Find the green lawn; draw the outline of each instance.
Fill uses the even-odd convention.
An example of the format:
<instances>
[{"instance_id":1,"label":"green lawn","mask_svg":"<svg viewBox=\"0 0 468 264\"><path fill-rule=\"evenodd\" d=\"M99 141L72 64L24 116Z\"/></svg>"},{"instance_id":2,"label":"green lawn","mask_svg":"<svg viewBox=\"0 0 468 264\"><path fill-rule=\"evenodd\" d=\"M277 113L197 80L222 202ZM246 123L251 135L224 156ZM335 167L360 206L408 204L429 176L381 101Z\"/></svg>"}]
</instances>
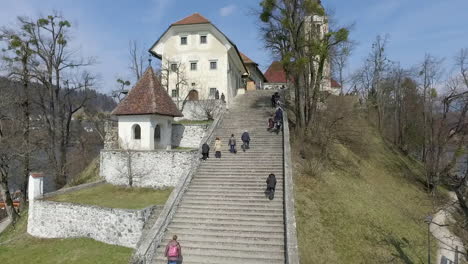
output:
<instances>
[{"instance_id":1,"label":"green lawn","mask_svg":"<svg viewBox=\"0 0 468 264\"><path fill-rule=\"evenodd\" d=\"M59 195L46 199L48 200L60 202L67 202L80 204L95 205L105 207L114 208L137 209L141 209L153 205L164 205L172 190L172 188L161 190L157 190L149 188L131 188L111 185L109 184L103 184L97 186L69 193Z\"/></svg>"},{"instance_id":2,"label":"green lawn","mask_svg":"<svg viewBox=\"0 0 468 264\"><path fill-rule=\"evenodd\" d=\"M127 263L132 253L132 249L119 246L114 246L88 239L81 238L75 239L41 239L32 237L26 233L27 217L27 213L25 213L17 224L15 230L10 226L4 233L0 234L0 263L5 264L33 263L36 264L62 263L71 264L82 264L101 263L99 264Z\"/></svg>"},{"instance_id":3,"label":"green lawn","mask_svg":"<svg viewBox=\"0 0 468 264\"><path fill-rule=\"evenodd\" d=\"M432 213L433 207L430 198L424 190L422 166L416 161L405 157L384 143L372 128L366 127L369 133L360 135L365 138L365 146L358 152L344 145L337 144L331 154L332 163L314 165L312 160L302 160L296 152L294 159L295 165L295 189L297 228L301 263L367 263L371 264L380 263L427 263L427 226L423 221L426 216ZM435 242L433 239L432 255L435 259L436 249Z\"/></svg>"}]
</instances>

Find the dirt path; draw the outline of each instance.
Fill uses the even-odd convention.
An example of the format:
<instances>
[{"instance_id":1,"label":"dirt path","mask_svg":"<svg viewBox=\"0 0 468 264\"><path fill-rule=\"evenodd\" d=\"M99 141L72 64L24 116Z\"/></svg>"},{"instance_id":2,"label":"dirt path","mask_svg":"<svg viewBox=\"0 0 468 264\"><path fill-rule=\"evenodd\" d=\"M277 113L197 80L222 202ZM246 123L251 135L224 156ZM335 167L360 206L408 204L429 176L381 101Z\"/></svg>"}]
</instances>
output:
<instances>
[{"instance_id":1,"label":"dirt path","mask_svg":"<svg viewBox=\"0 0 468 264\"><path fill-rule=\"evenodd\" d=\"M449 230L448 226L444 226L450 223L451 215L451 211L455 209L451 206L441 210L434 215L432 222L430 226L430 230L432 234L437 240L439 248L437 254L437 258L435 263L440 264L443 258L445 258L453 262L455 261L455 253L458 246L458 251L464 252L463 244L460 239ZM452 192L450 195L454 203L457 198ZM459 254L459 259L460 261L463 255Z\"/></svg>"},{"instance_id":2,"label":"dirt path","mask_svg":"<svg viewBox=\"0 0 468 264\"><path fill-rule=\"evenodd\" d=\"M0 233L1 233L7 228L10 223L10 219L8 218L6 218L0 222Z\"/></svg>"}]
</instances>

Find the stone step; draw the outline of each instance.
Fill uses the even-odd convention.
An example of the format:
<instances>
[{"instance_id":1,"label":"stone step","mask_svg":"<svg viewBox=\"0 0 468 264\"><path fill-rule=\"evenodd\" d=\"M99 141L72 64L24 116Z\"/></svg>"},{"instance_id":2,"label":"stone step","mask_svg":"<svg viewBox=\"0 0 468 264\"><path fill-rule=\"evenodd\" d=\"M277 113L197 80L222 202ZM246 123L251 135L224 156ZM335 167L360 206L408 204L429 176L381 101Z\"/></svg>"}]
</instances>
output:
<instances>
[{"instance_id":1,"label":"stone step","mask_svg":"<svg viewBox=\"0 0 468 264\"><path fill-rule=\"evenodd\" d=\"M240 176L245 175L243 176L253 175L251 176L258 175L263 175L267 176L271 173L275 174L275 176L278 176L282 174L283 169L275 168L260 168L250 167L233 169L229 168L206 167L203 167L198 170L197 174L204 175L216 175L223 176L221 175L230 176L238 175ZM229 177L225 177L223 178L227 178Z\"/></svg>"},{"instance_id":2,"label":"stone step","mask_svg":"<svg viewBox=\"0 0 468 264\"><path fill-rule=\"evenodd\" d=\"M277 246L263 247L252 247L248 245L244 246L239 246L235 248L216 244L204 245L203 244L195 245L186 244L182 246L182 252L184 256L184 263L188 263L187 255L194 253L198 255L215 256L245 257L263 258L268 259L268 255L273 259L279 259L284 256L284 250L281 250L275 247ZM164 247L159 247L156 252L163 256L164 256Z\"/></svg>"},{"instance_id":3,"label":"stone step","mask_svg":"<svg viewBox=\"0 0 468 264\"><path fill-rule=\"evenodd\" d=\"M256 194L231 195L229 194L214 195L210 194L202 194L190 193L188 192L185 194L187 199L204 199L211 200L209 199L224 200L240 200L238 201L245 200L267 199L266 198L266 196L264 192ZM278 199L283 198L282 193L276 192L274 197Z\"/></svg>"},{"instance_id":4,"label":"stone step","mask_svg":"<svg viewBox=\"0 0 468 264\"><path fill-rule=\"evenodd\" d=\"M219 219L213 218L205 219L201 218L197 219L191 219L178 217L172 218L172 223L177 224L185 224L194 226L209 227L222 227L229 228L233 226L240 227L254 227L256 226L277 228L281 229L284 225L282 220L280 221L257 221L234 219L236 220L230 219Z\"/></svg>"},{"instance_id":5,"label":"stone step","mask_svg":"<svg viewBox=\"0 0 468 264\"><path fill-rule=\"evenodd\" d=\"M241 223L267 223L284 224L284 218L280 216L273 217L271 216L267 218L263 216L243 216L235 215L237 216L229 215L214 215L192 214L180 214L172 219L174 220L179 220L187 222L195 222L193 221L202 222L207 222L214 221L218 222L225 221L235 221Z\"/></svg>"},{"instance_id":6,"label":"stone step","mask_svg":"<svg viewBox=\"0 0 468 264\"><path fill-rule=\"evenodd\" d=\"M234 177L237 179L249 180L253 178L254 178L260 181L264 181L266 184L266 180L267 176L264 174L258 175L260 174L253 174L247 173L242 175L236 174L238 175L222 175L214 173L212 174L201 174L194 177L194 179L204 179L209 180L218 179L229 180L233 178ZM277 179L277 184L280 184L278 183L280 179L278 177Z\"/></svg>"},{"instance_id":7,"label":"stone step","mask_svg":"<svg viewBox=\"0 0 468 264\"><path fill-rule=\"evenodd\" d=\"M262 192L265 190L263 189L259 189L258 187L254 186L232 186L229 188L227 188L221 192L223 193L232 193L245 194L254 192ZM207 192L209 191L219 193L221 191L211 188L211 186L206 187L202 186L197 186L193 185L187 190L187 194L189 192ZM280 185L281 184L277 184L276 189L276 193L282 193L282 189Z\"/></svg>"},{"instance_id":8,"label":"stone step","mask_svg":"<svg viewBox=\"0 0 468 264\"><path fill-rule=\"evenodd\" d=\"M176 233L176 229L182 230L186 230L186 229L202 231L211 232L217 232L231 234L249 234L253 236L260 237L263 235L266 237L272 236L272 235L283 236L284 232L283 228L271 227L263 227L254 225L250 226L228 225L217 225L213 224L199 225L195 225L191 223L188 224L184 223L171 223L169 230L175 230L171 233ZM225 228L229 226L229 229Z\"/></svg>"},{"instance_id":9,"label":"stone step","mask_svg":"<svg viewBox=\"0 0 468 264\"><path fill-rule=\"evenodd\" d=\"M178 241L181 245L183 253L185 248L199 248L212 249L225 250L246 251L271 252L275 254L279 252L284 254L284 245L264 244L242 243L236 242L238 243L229 242L207 241L201 241L193 240L189 239L183 240L178 239ZM171 241L171 237L163 240L164 244L167 244Z\"/></svg>"},{"instance_id":10,"label":"stone step","mask_svg":"<svg viewBox=\"0 0 468 264\"><path fill-rule=\"evenodd\" d=\"M185 205L203 205L215 207L222 206L229 206L241 208L251 208L266 209L271 208L280 209L284 206L281 200L268 200L266 197L264 200L246 201L238 201L232 200L234 201L226 200L222 201L208 200L203 200L183 199L182 202Z\"/></svg>"},{"instance_id":11,"label":"stone step","mask_svg":"<svg viewBox=\"0 0 468 264\"><path fill-rule=\"evenodd\" d=\"M210 167L208 162L202 164L202 168L206 168L221 169L250 169L246 166L252 166L256 168L263 169L283 169L283 167L282 163L272 162L270 163L272 164L265 164L263 163L259 164L256 162L249 162L231 163L223 162L227 165L229 165L229 167L222 167L217 165L213 166Z\"/></svg>"},{"instance_id":12,"label":"stone step","mask_svg":"<svg viewBox=\"0 0 468 264\"><path fill-rule=\"evenodd\" d=\"M284 202L279 197L274 197L278 199L269 200L266 196L254 198L247 199L239 198L225 198L221 200L213 198L198 197L190 196L192 197L186 196L182 201L187 204L197 204L199 205L204 204L219 205L217 204L232 205L239 205L252 206L250 205L259 206L271 206L282 207Z\"/></svg>"},{"instance_id":13,"label":"stone step","mask_svg":"<svg viewBox=\"0 0 468 264\"><path fill-rule=\"evenodd\" d=\"M179 205L179 208L184 209L206 210L210 210L213 212L218 212L221 214L227 212L241 213L240 212L263 214L263 213L276 214L283 214L283 207L271 207L266 206L258 207L252 207L241 205L230 205L218 204L214 206L209 204L199 204L183 203Z\"/></svg>"},{"instance_id":14,"label":"stone step","mask_svg":"<svg viewBox=\"0 0 468 264\"><path fill-rule=\"evenodd\" d=\"M207 161L217 163L229 163L227 164L232 165L231 161L235 160L241 162L250 162L248 161L259 163L257 162L265 163L265 165L276 164L283 161L283 156L268 157L264 156L257 156L255 157L243 155L225 155L220 159L218 159L214 157L214 153L210 154L210 158L207 159ZM231 154L229 153L224 153L227 154Z\"/></svg>"},{"instance_id":15,"label":"stone step","mask_svg":"<svg viewBox=\"0 0 468 264\"><path fill-rule=\"evenodd\" d=\"M264 249L265 246L271 246L277 250L278 250L278 247L284 247L284 243L284 242L276 240L260 239L249 239L233 237L226 237L214 236L200 237L196 236L188 237L182 237L178 234L178 240L182 247L187 244L193 245L198 244L205 246L214 243L224 246L231 246L235 247L246 246L251 246L258 247L258 250ZM162 241L163 245L167 245L172 239L172 235L167 234ZM284 251L284 248L280 249Z\"/></svg>"},{"instance_id":16,"label":"stone step","mask_svg":"<svg viewBox=\"0 0 468 264\"><path fill-rule=\"evenodd\" d=\"M222 192L217 191L217 190L198 188L191 188L184 194L187 195L210 196L237 196L241 197L253 195L264 195L264 191L256 190L258 189L252 190L236 190L228 189ZM278 189L276 190L275 191L275 197L278 197L283 195L282 190Z\"/></svg>"},{"instance_id":17,"label":"stone step","mask_svg":"<svg viewBox=\"0 0 468 264\"><path fill-rule=\"evenodd\" d=\"M238 184L228 183L217 183L197 182L193 181L191 185L191 187L205 188L209 188L213 190L217 190L221 191L228 190L245 189L248 187L255 190L262 191L266 189L266 183L252 183L248 184L242 183ZM282 189L283 188L282 183L277 183L276 188L277 191Z\"/></svg>"},{"instance_id":18,"label":"stone step","mask_svg":"<svg viewBox=\"0 0 468 264\"><path fill-rule=\"evenodd\" d=\"M273 264L280 263L284 264L284 259L279 259L275 260L266 258L245 257L220 256L204 254L202 255L194 254L192 251L186 254L183 250L184 258L183 263L188 264L221 264L219 263L226 264ZM164 258L163 255L158 255L154 263L160 264L167 263L167 259Z\"/></svg>"},{"instance_id":19,"label":"stone step","mask_svg":"<svg viewBox=\"0 0 468 264\"><path fill-rule=\"evenodd\" d=\"M249 211L243 210L242 211L226 209L217 208L215 211L211 211L211 209L207 209L202 206L194 206L197 208L193 208L190 206L183 206L179 207L177 212L183 215L199 215L215 217L225 216L226 217L238 217L267 218L271 219L276 218L283 218L283 212L281 209L263 210L257 211L259 210L253 210Z\"/></svg>"},{"instance_id":20,"label":"stone step","mask_svg":"<svg viewBox=\"0 0 468 264\"><path fill-rule=\"evenodd\" d=\"M236 177L236 174L232 174L232 177L224 178L215 178L211 179L194 177L194 178L191 183L204 184L231 184L236 185L243 184L247 185L254 184L266 184L266 179L260 179L257 177L247 178L249 177ZM281 178L277 178L277 185L278 185L282 184L282 180ZM259 174L262 175L264 174Z\"/></svg>"}]
</instances>

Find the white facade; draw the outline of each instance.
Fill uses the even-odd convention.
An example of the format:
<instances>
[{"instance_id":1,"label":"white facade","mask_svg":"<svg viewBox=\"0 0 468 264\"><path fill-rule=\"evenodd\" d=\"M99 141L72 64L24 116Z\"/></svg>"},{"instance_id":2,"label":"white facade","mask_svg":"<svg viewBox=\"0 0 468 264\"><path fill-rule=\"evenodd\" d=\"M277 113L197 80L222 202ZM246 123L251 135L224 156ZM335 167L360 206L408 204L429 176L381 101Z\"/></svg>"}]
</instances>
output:
<instances>
[{"instance_id":1,"label":"white facade","mask_svg":"<svg viewBox=\"0 0 468 264\"><path fill-rule=\"evenodd\" d=\"M219 96L224 95L228 105L237 94L237 89L242 86L242 76L246 71L236 48L218 29L211 24L207 23L205 24L179 25L170 27L163 35L157 43L152 47L151 52L160 56L164 67L169 69L175 65L179 74L174 71L169 71L169 82L168 87L169 93L177 102L177 94L175 94L176 84L179 83L179 91L178 98L183 100L187 96L189 92L193 90L197 91L199 100L213 98L216 90L219 92ZM162 77L163 86L167 85L166 78ZM182 78L186 81L181 82Z\"/></svg>"},{"instance_id":2,"label":"white facade","mask_svg":"<svg viewBox=\"0 0 468 264\"><path fill-rule=\"evenodd\" d=\"M120 115L118 118L118 125L119 145L121 149L136 150L171 149L172 125L173 117L158 115Z\"/></svg>"}]
</instances>

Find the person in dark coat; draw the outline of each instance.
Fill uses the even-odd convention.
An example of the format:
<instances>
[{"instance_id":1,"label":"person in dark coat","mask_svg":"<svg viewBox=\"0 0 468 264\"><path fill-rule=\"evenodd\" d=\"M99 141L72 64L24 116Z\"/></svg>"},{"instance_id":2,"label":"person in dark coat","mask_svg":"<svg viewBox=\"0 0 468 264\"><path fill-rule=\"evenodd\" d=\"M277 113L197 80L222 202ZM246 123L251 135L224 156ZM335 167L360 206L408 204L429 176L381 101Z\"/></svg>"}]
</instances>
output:
<instances>
[{"instance_id":1,"label":"person in dark coat","mask_svg":"<svg viewBox=\"0 0 468 264\"><path fill-rule=\"evenodd\" d=\"M244 152L251 147L249 147L250 140L250 136L247 130L244 130L246 131L242 134L241 139L243 143L242 148Z\"/></svg>"},{"instance_id":2,"label":"person in dark coat","mask_svg":"<svg viewBox=\"0 0 468 264\"><path fill-rule=\"evenodd\" d=\"M281 128L283 120L283 110L279 107L278 107L275 113L275 117L274 119L276 126L276 133L278 134Z\"/></svg>"},{"instance_id":3,"label":"person in dark coat","mask_svg":"<svg viewBox=\"0 0 468 264\"><path fill-rule=\"evenodd\" d=\"M230 139L229 140L228 144L230 148L230 152L235 154L237 152L235 148L236 146L236 140L234 136L234 134L232 134Z\"/></svg>"},{"instance_id":4,"label":"person in dark coat","mask_svg":"<svg viewBox=\"0 0 468 264\"><path fill-rule=\"evenodd\" d=\"M274 93L271 98L271 101L272 107L276 107L276 98Z\"/></svg>"},{"instance_id":5,"label":"person in dark coat","mask_svg":"<svg viewBox=\"0 0 468 264\"><path fill-rule=\"evenodd\" d=\"M277 181L275 176L272 172L268 177L266 181L267 185L267 193L269 200L273 200Z\"/></svg>"},{"instance_id":6,"label":"person in dark coat","mask_svg":"<svg viewBox=\"0 0 468 264\"><path fill-rule=\"evenodd\" d=\"M221 95L221 100L224 104L225 102L225 96L223 92Z\"/></svg>"},{"instance_id":7,"label":"person in dark coat","mask_svg":"<svg viewBox=\"0 0 468 264\"><path fill-rule=\"evenodd\" d=\"M215 94L215 98L217 101L220 97L219 92L220 91L216 90Z\"/></svg>"},{"instance_id":8,"label":"person in dark coat","mask_svg":"<svg viewBox=\"0 0 468 264\"><path fill-rule=\"evenodd\" d=\"M275 92L274 97L275 103L275 107L278 106L279 100L280 100L280 96L278 92Z\"/></svg>"},{"instance_id":9,"label":"person in dark coat","mask_svg":"<svg viewBox=\"0 0 468 264\"><path fill-rule=\"evenodd\" d=\"M208 157L209 159L209 152L210 148L208 144L205 142L202 146L202 160L204 160L205 161Z\"/></svg>"}]
</instances>

